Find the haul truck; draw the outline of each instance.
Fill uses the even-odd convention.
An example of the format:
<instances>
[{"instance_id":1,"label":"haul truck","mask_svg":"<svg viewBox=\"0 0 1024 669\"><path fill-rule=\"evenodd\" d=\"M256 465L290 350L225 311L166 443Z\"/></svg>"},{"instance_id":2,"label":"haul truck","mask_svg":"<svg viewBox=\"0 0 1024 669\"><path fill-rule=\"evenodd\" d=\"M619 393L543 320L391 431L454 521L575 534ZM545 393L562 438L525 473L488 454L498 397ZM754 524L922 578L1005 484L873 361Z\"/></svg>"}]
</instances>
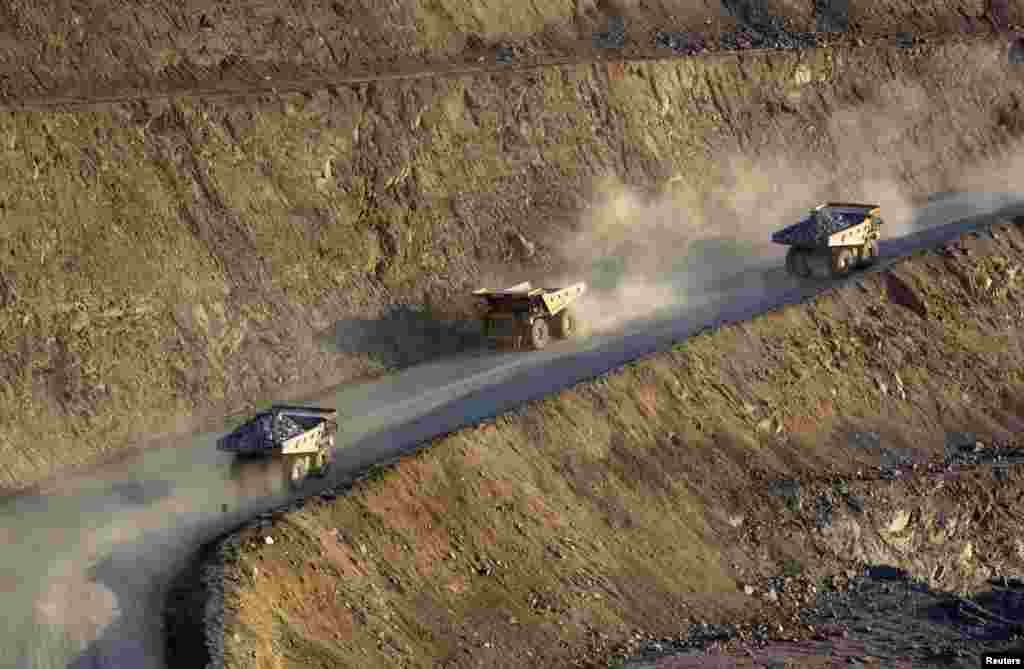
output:
<instances>
[{"instance_id":1,"label":"haul truck","mask_svg":"<svg viewBox=\"0 0 1024 669\"><path fill-rule=\"evenodd\" d=\"M337 412L331 409L308 406L273 405L269 410L260 412L230 433L220 438L217 443L217 449L235 454L238 458L261 458L278 460L281 464L281 471L288 487L297 488L311 473L323 477L329 468L337 431Z\"/></svg>"},{"instance_id":2,"label":"haul truck","mask_svg":"<svg viewBox=\"0 0 1024 669\"><path fill-rule=\"evenodd\" d=\"M487 309L482 318L484 336L499 344L509 344L519 349L525 341L534 350L543 349L548 343L551 335L561 339L569 339L579 331L581 324L577 315L570 305L586 291L586 284L582 282L563 288L533 288L530 282L524 282L502 290L493 290L485 288L474 291L473 295L485 299Z\"/></svg>"},{"instance_id":3,"label":"haul truck","mask_svg":"<svg viewBox=\"0 0 1024 669\"><path fill-rule=\"evenodd\" d=\"M811 210L808 217L773 234L771 238L773 242L790 246L786 259L786 267L789 273L802 278L812 277L827 278L843 276L856 267L864 267L874 263L877 258L882 222L879 205L850 203L830 202L819 205Z\"/></svg>"}]
</instances>

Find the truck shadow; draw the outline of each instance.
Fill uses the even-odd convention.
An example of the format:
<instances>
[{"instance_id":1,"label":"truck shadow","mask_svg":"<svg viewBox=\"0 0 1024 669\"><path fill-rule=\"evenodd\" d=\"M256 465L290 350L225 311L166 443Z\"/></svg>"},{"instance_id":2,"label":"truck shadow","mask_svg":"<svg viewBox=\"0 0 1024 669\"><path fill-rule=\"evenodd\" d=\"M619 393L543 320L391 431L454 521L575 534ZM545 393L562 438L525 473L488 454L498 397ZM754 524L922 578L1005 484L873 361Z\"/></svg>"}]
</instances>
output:
<instances>
[{"instance_id":1,"label":"truck shadow","mask_svg":"<svg viewBox=\"0 0 1024 669\"><path fill-rule=\"evenodd\" d=\"M402 305L392 308L385 316L375 319L350 318L337 321L329 328L316 334L317 343L332 352L353 355L367 355L388 368L404 368L439 357L486 346L479 321L467 319L439 319L425 309Z\"/></svg>"},{"instance_id":2,"label":"truck shadow","mask_svg":"<svg viewBox=\"0 0 1024 669\"><path fill-rule=\"evenodd\" d=\"M166 480L147 480L143 481L129 480L112 483L110 487L110 493L114 495L121 504L139 506L147 506L165 498L170 497L174 490L174 483Z\"/></svg>"}]
</instances>

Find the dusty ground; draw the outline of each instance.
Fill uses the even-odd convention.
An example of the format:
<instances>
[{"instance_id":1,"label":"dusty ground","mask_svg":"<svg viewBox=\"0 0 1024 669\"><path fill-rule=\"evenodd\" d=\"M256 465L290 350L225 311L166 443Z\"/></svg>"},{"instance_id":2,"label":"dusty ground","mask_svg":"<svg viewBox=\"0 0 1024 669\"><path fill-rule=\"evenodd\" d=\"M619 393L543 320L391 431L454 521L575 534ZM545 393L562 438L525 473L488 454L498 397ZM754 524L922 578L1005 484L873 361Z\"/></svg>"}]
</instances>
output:
<instances>
[{"instance_id":1,"label":"dusty ground","mask_svg":"<svg viewBox=\"0 0 1024 669\"><path fill-rule=\"evenodd\" d=\"M222 549L223 633L215 633L229 667L603 666L638 649L643 639L685 639L694 624L727 622L749 630L741 636L806 640L819 633L798 616L820 590L841 589L868 564L898 569L936 589L970 593L989 589L989 578L1024 576L1020 505L1024 490L1021 467L994 468L976 462L1020 455L1022 363L1019 329L1024 313L1024 233L1019 222L1000 225L799 304L696 336L663 353L470 429L449 435L391 469L373 471L349 491L317 499L292 512L270 515L230 538ZM943 652L939 633L917 639L920 653ZM950 600L924 592L921 605ZM918 652L907 646L887 650L891 654ZM194 643L169 653L196 652Z\"/></svg>"},{"instance_id":2,"label":"dusty ground","mask_svg":"<svg viewBox=\"0 0 1024 669\"><path fill-rule=\"evenodd\" d=\"M952 186L968 165L999 159L1022 130L1017 113L1023 80L1008 63L1004 38L991 42L930 43L912 48L867 46L755 55L737 60L676 60L629 65L579 66L458 78L354 85L242 103L181 99L73 112L10 112L0 116L4 181L0 201L9 221L0 237L0 369L8 380L0 408L0 488L12 490L45 478L55 466L93 462L154 434L188 427L200 419L234 412L256 401L355 379L464 348L475 341L467 292L479 284L551 274L552 267L590 279L603 270L596 261L621 256L594 210L624 185L672 194L674 211L687 211L691 232L713 217L722 234L764 239L770 226L812 198L880 196L893 212L906 209L904 198ZM766 229L733 225L755 219ZM585 238L582 247L565 242L574 235Z\"/></svg>"}]
</instances>

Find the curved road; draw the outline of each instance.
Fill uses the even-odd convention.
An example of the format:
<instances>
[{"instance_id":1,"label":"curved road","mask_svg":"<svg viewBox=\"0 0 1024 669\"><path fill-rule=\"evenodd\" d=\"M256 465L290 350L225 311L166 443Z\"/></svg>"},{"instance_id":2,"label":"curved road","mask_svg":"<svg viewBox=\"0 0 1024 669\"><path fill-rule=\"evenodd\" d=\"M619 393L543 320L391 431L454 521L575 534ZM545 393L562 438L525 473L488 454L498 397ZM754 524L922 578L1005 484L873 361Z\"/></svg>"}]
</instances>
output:
<instances>
[{"instance_id":1,"label":"curved road","mask_svg":"<svg viewBox=\"0 0 1024 669\"><path fill-rule=\"evenodd\" d=\"M0 667L43 669L155 668L164 666L161 615L165 585L198 544L258 513L279 505L288 498L257 473L239 477L229 457L213 449L217 434L200 434L174 447L151 450L99 472L66 481L59 491L15 498L0 504ZM418 366L381 381L345 388L316 401L337 408L345 418L332 480L311 484L308 493L330 486L369 464L390 460L429 438L475 422L652 352L722 320L741 320L771 308L808 298L834 282L799 283L779 272L783 249L775 256L760 261L739 276L720 282L717 292L699 303L690 302L655 321L638 322L614 334L597 335L574 344L560 344L540 353L476 352ZM918 211L908 228L916 233L883 241L878 271L916 249L931 246L991 222L991 212L1017 205L1009 195L947 197Z\"/></svg>"}]
</instances>

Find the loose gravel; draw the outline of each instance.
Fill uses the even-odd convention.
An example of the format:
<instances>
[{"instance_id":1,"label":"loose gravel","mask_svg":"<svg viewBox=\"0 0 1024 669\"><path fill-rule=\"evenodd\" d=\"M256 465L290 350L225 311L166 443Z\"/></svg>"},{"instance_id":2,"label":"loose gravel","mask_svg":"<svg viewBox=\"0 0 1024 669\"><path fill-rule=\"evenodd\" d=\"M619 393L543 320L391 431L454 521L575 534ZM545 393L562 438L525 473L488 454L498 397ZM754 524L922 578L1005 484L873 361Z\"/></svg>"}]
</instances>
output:
<instances>
[{"instance_id":1,"label":"loose gravel","mask_svg":"<svg viewBox=\"0 0 1024 669\"><path fill-rule=\"evenodd\" d=\"M593 39L595 47L606 49L617 49L622 48L625 44L625 21L623 17L619 16L614 16L609 18L609 29L603 32L595 33Z\"/></svg>"},{"instance_id":2,"label":"loose gravel","mask_svg":"<svg viewBox=\"0 0 1024 669\"><path fill-rule=\"evenodd\" d=\"M1011 42L1008 54L1008 59L1010 64L1024 64L1024 37L1018 37Z\"/></svg>"},{"instance_id":3,"label":"loose gravel","mask_svg":"<svg viewBox=\"0 0 1024 669\"><path fill-rule=\"evenodd\" d=\"M294 419L279 412L273 411L260 414L251 419L224 438L224 442L231 451L250 452L273 449L280 446L284 442L307 431L310 427L301 425Z\"/></svg>"},{"instance_id":4,"label":"loose gravel","mask_svg":"<svg viewBox=\"0 0 1024 669\"><path fill-rule=\"evenodd\" d=\"M849 0L815 0L815 14L817 31L824 33L839 33L846 32L849 27Z\"/></svg>"},{"instance_id":5,"label":"loose gravel","mask_svg":"<svg viewBox=\"0 0 1024 669\"><path fill-rule=\"evenodd\" d=\"M736 31L725 33L719 37L721 48L730 50L745 49L798 49L813 48L818 45L817 33L792 32L785 29L777 18L773 17L762 24L757 26L746 26Z\"/></svg>"},{"instance_id":6,"label":"loose gravel","mask_svg":"<svg viewBox=\"0 0 1024 669\"><path fill-rule=\"evenodd\" d=\"M829 236L864 221L863 215L823 210L817 212L801 221L785 228L772 235L772 240L784 244L820 244Z\"/></svg>"},{"instance_id":7,"label":"loose gravel","mask_svg":"<svg viewBox=\"0 0 1024 669\"><path fill-rule=\"evenodd\" d=\"M742 629L732 625L694 625L686 638L649 640L643 642L635 656L623 666L629 669L681 669L718 666L834 666L830 664L813 664L814 660L841 661L850 666L916 667L931 666L975 668L982 653L1010 649L1024 640L1024 580L1013 577L993 578L990 590L971 599L932 589L925 584L909 578L903 570L887 566L870 567L851 578L843 588L821 590L812 605L799 612L799 625L809 631L805 640L780 639L768 623ZM769 583L776 593L786 591L788 579L780 576ZM751 664L721 664L723 658L741 659Z\"/></svg>"},{"instance_id":8,"label":"loose gravel","mask_svg":"<svg viewBox=\"0 0 1024 669\"><path fill-rule=\"evenodd\" d=\"M659 48L667 48L680 55L692 56L704 53L709 50L707 45L703 38L699 35L691 33L679 32L670 32L658 31L655 36L655 46Z\"/></svg>"}]
</instances>

